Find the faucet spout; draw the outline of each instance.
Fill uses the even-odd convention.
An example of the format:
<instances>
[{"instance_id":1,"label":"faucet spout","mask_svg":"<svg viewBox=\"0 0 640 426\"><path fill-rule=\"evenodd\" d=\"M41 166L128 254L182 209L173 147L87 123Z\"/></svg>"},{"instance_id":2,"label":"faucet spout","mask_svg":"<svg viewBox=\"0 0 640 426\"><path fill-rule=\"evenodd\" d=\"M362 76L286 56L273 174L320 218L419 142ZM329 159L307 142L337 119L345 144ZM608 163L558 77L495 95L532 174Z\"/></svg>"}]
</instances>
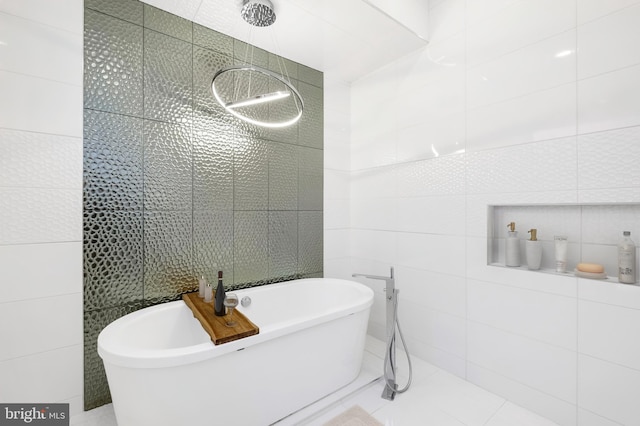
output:
<instances>
[{"instance_id":1,"label":"faucet spout","mask_svg":"<svg viewBox=\"0 0 640 426\"><path fill-rule=\"evenodd\" d=\"M352 277L362 277L372 279L387 281L390 281L394 280L394 269L392 266L390 269L390 275L389 277L385 276L373 275L366 274L354 273L353 272Z\"/></svg>"}]
</instances>

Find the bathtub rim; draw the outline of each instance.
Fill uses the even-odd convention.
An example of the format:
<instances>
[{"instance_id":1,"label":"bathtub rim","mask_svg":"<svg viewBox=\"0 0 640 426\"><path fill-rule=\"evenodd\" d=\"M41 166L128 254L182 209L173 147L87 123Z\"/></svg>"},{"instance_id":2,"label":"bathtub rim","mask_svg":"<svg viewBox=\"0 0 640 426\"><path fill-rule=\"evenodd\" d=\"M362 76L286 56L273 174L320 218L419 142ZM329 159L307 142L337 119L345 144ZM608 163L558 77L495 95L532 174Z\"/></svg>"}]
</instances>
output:
<instances>
[{"instance_id":1,"label":"bathtub rim","mask_svg":"<svg viewBox=\"0 0 640 426\"><path fill-rule=\"evenodd\" d=\"M362 295L358 302L343 309L315 316L296 323L279 324L279 326L261 328L258 334L234 341L219 345L214 345L211 339L199 344L177 348L165 349L149 349L133 348L128 345L120 344L117 340L119 333L126 332L126 328L131 321L144 320L144 317L157 314L164 310L175 309L190 309L182 300L164 303L144 308L121 317L109 324L100 332L97 342L98 353L105 364L112 364L124 367L149 369L181 366L195 363L220 356L285 335L294 333L316 325L332 321L370 309L374 302L374 293L372 289L362 283L350 280L333 278L309 278L282 282L265 286L254 287L235 291L241 298L243 293L249 293L253 291L265 291L275 286L297 285L293 283L323 280L341 281L341 285L349 285L361 291ZM194 325L201 327L197 320L193 317Z\"/></svg>"}]
</instances>

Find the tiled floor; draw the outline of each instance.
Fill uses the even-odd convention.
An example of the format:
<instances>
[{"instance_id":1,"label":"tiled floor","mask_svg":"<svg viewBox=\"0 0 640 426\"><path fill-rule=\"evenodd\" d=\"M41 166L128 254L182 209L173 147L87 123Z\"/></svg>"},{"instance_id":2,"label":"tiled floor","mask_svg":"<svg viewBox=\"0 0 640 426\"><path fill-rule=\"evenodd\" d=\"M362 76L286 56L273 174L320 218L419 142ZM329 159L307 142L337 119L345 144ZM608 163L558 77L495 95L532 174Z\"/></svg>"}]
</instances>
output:
<instances>
[{"instance_id":1,"label":"tiled floor","mask_svg":"<svg viewBox=\"0 0 640 426\"><path fill-rule=\"evenodd\" d=\"M384 386L382 380L376 380L382 370L382 354L384 350L384 343L369 337L361 374L353 384L277 423L276 426L321 426L331 419L354 405L359 405L386 426L420 426L425 425L444 426L552 426L556 424L457 377L428 363L412 357L413 369L413 380L410 388L406 393L397 395L394 401L387 401L380 397ZM111 404L71 417L71 426L117 426ZM403 352L398 351L399 377L399 386L403 387L406 382L406 363Z\"/></svg>"}]
</instances>

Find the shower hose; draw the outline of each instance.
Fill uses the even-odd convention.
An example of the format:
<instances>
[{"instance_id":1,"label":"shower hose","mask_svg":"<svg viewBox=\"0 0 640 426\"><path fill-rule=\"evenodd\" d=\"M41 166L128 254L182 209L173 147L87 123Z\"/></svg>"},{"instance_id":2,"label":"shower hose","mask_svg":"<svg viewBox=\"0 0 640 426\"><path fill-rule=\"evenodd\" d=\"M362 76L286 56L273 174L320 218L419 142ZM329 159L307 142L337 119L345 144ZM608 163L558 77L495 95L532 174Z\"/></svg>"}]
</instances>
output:
<instances>
[{"instance_id":1,"label":"shower hose","mask_svg":"<svg viewBox=\"0 0 640 426\"><path fill-rule=\"evenodd\" d=\"M388 337L384 363L384 377L386 386L396 393L405 393L409 388L412 381L412 366L409 353L398 319L397 311L398 303L398 296L399 290L395 290L393 312L393 319L394 325L393 330ZM396 337L396 328L397 328L408 362L409 375L407 383L405 387L401 389L397 389L397 384L394 386L389 377L396 378L396 372L395 357L391 355L395 347Z\"/></svg>"}]
</instances>

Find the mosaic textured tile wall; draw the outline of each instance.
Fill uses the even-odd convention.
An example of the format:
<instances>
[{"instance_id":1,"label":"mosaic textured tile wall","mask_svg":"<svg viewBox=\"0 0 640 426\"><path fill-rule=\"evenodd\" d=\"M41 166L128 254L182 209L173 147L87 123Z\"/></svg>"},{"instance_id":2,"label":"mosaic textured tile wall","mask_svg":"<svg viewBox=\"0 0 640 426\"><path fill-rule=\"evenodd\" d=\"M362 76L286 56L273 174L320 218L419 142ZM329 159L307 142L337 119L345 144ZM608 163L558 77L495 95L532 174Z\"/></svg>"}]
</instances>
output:
<instances>
[{"instance_id":1,"label":"mosaic textured tile wall","mask_svg":"<svg viewBox=\"0 0 640 426\"><path fill-rule=\"evenodd\" d=\"M282 131L259 128L234 119L215 103L210 91L210 80L218 68L240 62L247 47L244 43L138 1L128 0L85 0L84 153L84 208L85 410L110 402L110 394L95 342L100 331L112 320L146 306L173 300L197 288L197 276L204 275L213 283L218 270L224 270L226 287L231 289L311 276L322 276L323 91L323 73L286 60L287 71L305 100L305 113L298 124ZM276 56L256 48L253 63L276 70Z\"/></svg>"}]
</instances>

